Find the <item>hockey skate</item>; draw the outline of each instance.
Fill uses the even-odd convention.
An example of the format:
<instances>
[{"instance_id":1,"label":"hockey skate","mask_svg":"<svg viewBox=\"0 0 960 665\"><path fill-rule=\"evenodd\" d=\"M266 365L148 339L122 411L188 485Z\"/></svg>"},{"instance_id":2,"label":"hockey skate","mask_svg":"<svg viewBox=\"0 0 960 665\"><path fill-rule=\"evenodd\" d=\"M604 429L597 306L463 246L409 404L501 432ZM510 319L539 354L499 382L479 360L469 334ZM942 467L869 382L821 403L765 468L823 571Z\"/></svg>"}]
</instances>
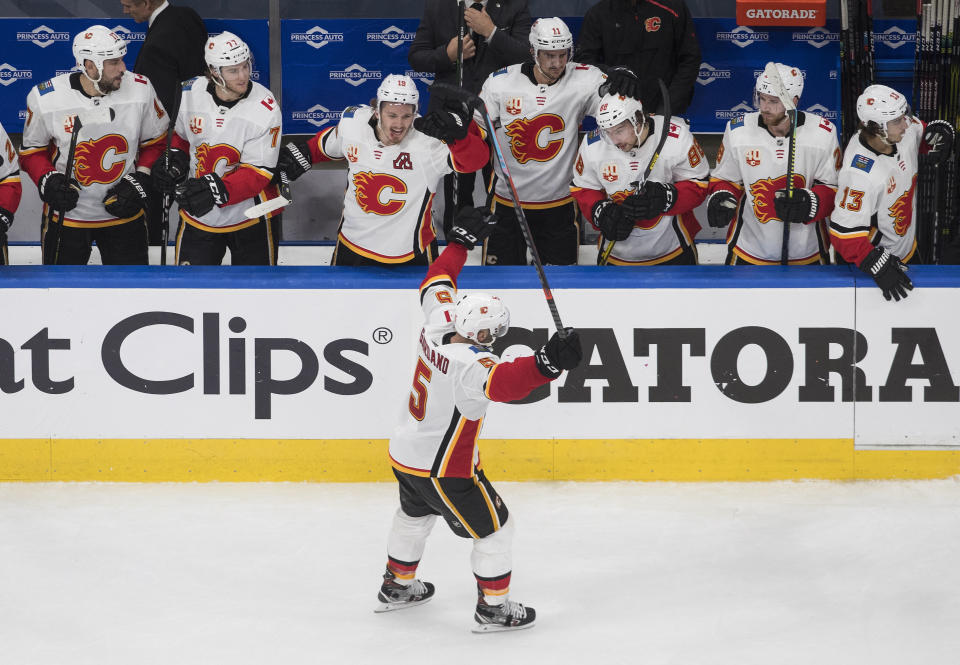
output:
<instances>
[{"instance_id":1,"label":"hockey skate","mask_svg":"<svg viewBox=\"0 0 960 665\"><path fill-rule=\"evenodd\" d=\"M479 596L475 614L475 624L471 631L477 633L517 630L531 627L535 624L536 613L534 609L513 601L507 600L501 605L491 605L487 604L481 591Z\"/></svg>"},{"instance_id":2,"label":"hockey skate","mask_svg":"<svg viewBox=\"0 0 960 665\"><path fill-rule=\"evenodd\" d=\"M423 604L432 599L435 589L434 585L417 579L413 580L408 586L397 582L393 572L387 569L383 577L384 581L378 593L380 604L374 611L378 613L408 608Z\"/></svg>"}]
</instances>

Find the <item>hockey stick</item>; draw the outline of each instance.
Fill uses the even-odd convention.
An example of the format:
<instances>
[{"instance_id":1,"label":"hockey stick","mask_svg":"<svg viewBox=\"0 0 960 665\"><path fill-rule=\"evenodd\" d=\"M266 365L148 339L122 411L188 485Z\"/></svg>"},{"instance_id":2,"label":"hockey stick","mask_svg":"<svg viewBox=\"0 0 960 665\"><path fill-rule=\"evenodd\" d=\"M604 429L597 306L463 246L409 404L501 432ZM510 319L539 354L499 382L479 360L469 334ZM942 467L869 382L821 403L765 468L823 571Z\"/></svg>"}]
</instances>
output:
<instances>
[{"instance_id":1,"label":"hockey stick","mask_svg":"<svg viewBox=\"0 0 960 665\"><path fill-rule=\"evenodd\" d=\"M277 171L278 184L278 195L277 197L250 207L244 211L244 215L249 219L253 219L264 216L277 210L288 206L293 203L290 187L289 179L285 171Z\"/></svg>"},{"instance_id":2,"label":"hockey stick","mask_svg":"<svg viewBox=\"0 0 960 665\"><path fill-rule=\"evenodd\" d=\"M795 169L795 156L797 117L797 109L792 99L788 94L774 62L768 62L765 68L764 73L770 80L776 88L777 96L783 104L788 117L791 121L790 137L788 151L788 160L786 178L786 188L788 200L792 199L794 187L793 180ZM790 222L782 220L783 228L781 255L781 265L789 265L789 248Z\"/></svg>"},{"instance_id":3,"label":"hockey stick","mask_svg":"<svg viewBox=\"0 0 960 665\"><path fill-rule=\"evenodd\" d=\"M465 0L457 0L458 4L458 22L457 45L457 58L456 65L457 85L463 88L463 43L465 36Z\"/></svg>"},{"instance_id":4,"label":"hockey stick","mask_svg":"<svg viewBox=\"0 0 960 665\"><path fill-rule=\"evenodd\" d=\"M561 319L544 271L538 252L534 243L528 222L525 216L515 184L511 176L503 153L495 132L495 127L483 100L478 96L468 92L461 88L455 88L447 84L435 82L431 87L465 103L471 108L481 114L487 132L494 150L497 161L508 183L518 222L525 241L530 252L539 278L546 301L560 339L566 339L566 334Z\"/></svg>"},{"instance_id":5,"label":"hockey stick","mask_svg":"<svg viewBox=\"0 0 960 665\"><path fill-rule=\"evenodd\" d=\"M71 137L68 150L65 172L69 183L73 178L73 174L76 148L79 132L83 125L80 115L78 114L73 117L71 132ZM58 216L58 221L56 245L53 265L59 265L59 257L63 232L65 216L67 211L63 209L55 212Z\"/></svg>"},{"instance_id":6,"label":"hockey stick","mask_svg":"<svg viewBox=\"0 0 960 665\"><path fill-rule=\"evenodd\" d=\"M169 215L172 204L172 195L164 192L162 200L162 221L161 238L160 259L161 265L167 265L167 250L169 230ZM164 167L169 172L169 162L172 140L179 111L179 107L182 99L182 86L178 82L175 96L177 100L177 109L171 112L168 108L169 119L166 140L166 147L164 155Z\"/></svg>"},{"instance_id":7,"label":"hockey stick","mask_svg":"<svg viewBox=\"0 0 960 665\"><path fill-rule=\"evenodd\" d=\"M646 182L656 163L665 144L669 131L671 115L669 92L662 79L658 79L662 99L663 111L663 120L657 145L648 163L640 177L635 181L631 185L635 192L639 192ZM601 266L606 265L616 241L612 239L598 255L597 264Z\"/></svg>"}]
</instances>

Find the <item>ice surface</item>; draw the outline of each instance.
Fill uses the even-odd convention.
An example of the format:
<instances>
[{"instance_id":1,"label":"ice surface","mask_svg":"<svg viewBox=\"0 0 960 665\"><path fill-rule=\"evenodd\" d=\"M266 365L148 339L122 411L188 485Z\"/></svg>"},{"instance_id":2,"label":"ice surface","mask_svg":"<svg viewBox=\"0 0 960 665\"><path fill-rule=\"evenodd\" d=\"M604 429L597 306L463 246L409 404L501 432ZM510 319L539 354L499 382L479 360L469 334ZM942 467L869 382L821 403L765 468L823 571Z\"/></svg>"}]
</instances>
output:
<instances>
[{"instance_id":1,"label":"ice surface","mask_svg":"<svg viewBox=\"0 0 960 665\"><path fill-rule=\"evenodd\" d=\"M11 665L278 664L310 663L452 665L471 663L626 663L694 665L957 664L960 654L960 480L914 482L705 484L629 483L496 483L517 521L512 598L536 607L539 621L533 629L510 634L475 635L470 632L476 590L469 569L470 545L437 523L420 568L421 576L437 585L436 600L421 607L385 614L373 614L396 491L392 484L0 484L0 662Z\"/></svg>"}]
</instances>

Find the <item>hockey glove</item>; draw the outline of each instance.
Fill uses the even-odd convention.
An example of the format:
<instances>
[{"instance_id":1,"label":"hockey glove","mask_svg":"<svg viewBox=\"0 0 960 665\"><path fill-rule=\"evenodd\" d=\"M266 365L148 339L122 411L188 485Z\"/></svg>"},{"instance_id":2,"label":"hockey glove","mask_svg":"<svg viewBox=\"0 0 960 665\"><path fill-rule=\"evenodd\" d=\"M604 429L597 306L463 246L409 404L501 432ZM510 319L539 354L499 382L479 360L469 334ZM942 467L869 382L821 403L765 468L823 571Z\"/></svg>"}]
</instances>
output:
<instances>
[{"instance_id":1,"label":"hockey glove","mask_svg":"<svg viewBox=\"0 0 960 665\"><path fill-rule=\"evenodd\" d=\"M69 211L76 207L79 198L80 184L74 179L68 179L66 175L57 171L50 171L41 177L38 186L40 198L56 211Z\"/></svg>"},{"instance_id":2,"label":"hockey glove","mask_svg":"<svg viewBox=\"0 0 960 665\"><path fill-rule=\"evenodd\" d=\"M634 227L634 220L627 215L624 207L615 203L609 198L596 203L592 211L594 221L604 238L609 241L621 241L629 237Z\"/></svg>"},{"instance_id":3,"label":"hockey glove","mask_svg":"<svg viewBox=\"0 0 960 665\"><path fill-rule=\"evenodd\" d=\"M673 206L677 196L677 190L674 185L662 183L657 181L649 181L642 187L640 191L627 197L622 204L626 214L631 220L642 220L653 219L666 212Z\"/></svg>"},{"instance_id":4,"label":"hockey glove","mask_svg":"<svg viewBox=\"0 0 960 665\"><path fill-rule=\"evenodd\" d=\"M134 171L126 175L107 191L103 202L106 210L109 214L119 219L131 217L146 209L152 186L149 176L141 172Z\"/></svg>"},{"instance_id":5,"label":"hockey glove","mask_svg":"<svg viewBox=\"0 0 960 665\"><path fill-rule=\"evenodd\" d=\"M639 79L633 71L625 67L613 67L607 71L607 81L600 86L599 95L602 96L608 94L620 95L640 100L641 92L641 83Z\"/></svg>"},{"instance_id":6,"label":"hockey glove","mask_svg":"<svg viewBox=\"0 0 960 665\"><path fill-rule=\"evenodd\" d=\"M229 196L226 187L221 178L214 173L210 173L200 178L190 178L176 189L176 200L181 209L194 217L202 217L211 211L214 206L222 206L228 204Z\"/></svg>"},{"instance_id":7,"label":"hockey glove","mask_svg":"<svg viewBox=\"0 0 960 665\"><path fill-rule=\"evenodd\" d=\"M469 250L481 243L491 234L497 223L497 218L485 208L477 208L467 207L458 212L451 230L447 237L447 241L462 245Z\"/></svg>"},{"instance_id":8,"label":"hockey glove","mask_svg":"<svg viewBox=\"0 0 960 665\"><path fill-rule=\"evenodd\" d=\"M174 194L176 187L184 182L188 176L190 157L185 151L174 148L164 152L152 167L152 174L155 187L162 193L166 195Z\"/></svg>"},{"instance_id":9,"label":"hockey glove","mask_svg":"<svg viewBox=\"0 0 960 665\"><path fill-rule=\"evenodd\" d=\"M736 212L737 204L737 199L731 192L724 190L719 190L710 195L707 199L707 216L709 225L714 228L723 228L731 223Z\"/></svg>"},{"instance_id":10,"label":"hockey glove","mask_svg":"<svg viewBox=\"0 0 960 665\"><path fill-rule=\"evenodd\" d=\"M933 165L940 165L945 161L951 152L953 146L955 135L954 127L947 121L938 119L927 124L922 139L927 148L925 155Z\"/></svg>"},{"instance_id":11,"label":"hockey glove","mask_svg":"<svg viewBox=\"0 0 960 665\"><path fill-rule=\"evenodd\" d=\"M276 168L277 171L282 171L286 173L290 181L296 180L312 167L311 157L311 153L307 142L288 142L280 151Z\"/></svg>"},{"instance_id":12,"label":"hockey glove","mask_svg":"<svg viewBox=\"0 0 960 665\"><path fill-rule=\"evenodd\" d=\"M5 235L13 224L14 214L4 208L0 207L0 236Z\"/></svg>"},{"instance_id":13,"label":"hockey glove","mask_svg":"<svg viewBox=\"0 0 960 665\"><path fill-rule=\"evenodd\" d=\"M538 370L546 377L553 379L559 376L563 370L571 370L578 366L582 359L582 350L578 334L572 327L563 329L567 336L562 340L556 331L546 344L534 354Z\"/></svg>"},{"instance_id":14,"label":"hockey glove","mask_svg":"<svg viewBox=\"0 0 960 665\"><path fill-rule=\"evenodd\" d=\"M907 297L906 291L914 288L912 282L905 273L907 269L896 256L891 254L885 249L881 247L875 247L860 263L859 268L873 278L882 291L884 297L888 302L892 298L896 301Z\"/></svg>"},{"instance_id":15,"label":"hockey glove","mask_svg":"<svg viewBox=\"0 0 960 665\"><path fill-rule=\"evenodd\" d=\"M451 101L445 104L441 110L436 110L414 120L414 128L424 134L438 139L446 143L452 143L467 137L470 118L469 112L463 104Z\"/></svg>"},{"instance_id":16,"label":"hockey glove","mask_svg":"<svg viewBox=\"0 0 960 665\"><path fill-rule=\"evenodd\" d=\"M792 197L788 197L786 189L774 191L774 205L777 217L783 222L796 223L808 223L816 217L819 205L819 197L811 190L803 188L795 188L792 193Z\"/></svg>"}]
</instances>

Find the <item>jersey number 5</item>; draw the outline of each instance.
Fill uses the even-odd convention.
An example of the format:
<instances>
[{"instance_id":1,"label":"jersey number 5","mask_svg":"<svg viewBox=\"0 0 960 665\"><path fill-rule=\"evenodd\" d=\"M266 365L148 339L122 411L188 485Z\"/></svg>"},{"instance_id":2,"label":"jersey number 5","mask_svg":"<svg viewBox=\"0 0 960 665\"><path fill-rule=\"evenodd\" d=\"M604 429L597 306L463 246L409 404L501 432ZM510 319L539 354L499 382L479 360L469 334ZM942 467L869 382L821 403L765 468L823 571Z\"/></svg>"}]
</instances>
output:
<instances>
[{"instance_id":1,"label":"jersey number 5","mask_svg":"<svg viewBox=\"0 0 960 665\"><path fill-rule=\"evenodd\" d=\"M409 410L412 416L418 421L422 421L425 416L428 393L428 385L432 376L432 370L424 363L423 359L418 359L417 365L413 379L413 390L409 399Z\"/></svg>"}]
</instances>

